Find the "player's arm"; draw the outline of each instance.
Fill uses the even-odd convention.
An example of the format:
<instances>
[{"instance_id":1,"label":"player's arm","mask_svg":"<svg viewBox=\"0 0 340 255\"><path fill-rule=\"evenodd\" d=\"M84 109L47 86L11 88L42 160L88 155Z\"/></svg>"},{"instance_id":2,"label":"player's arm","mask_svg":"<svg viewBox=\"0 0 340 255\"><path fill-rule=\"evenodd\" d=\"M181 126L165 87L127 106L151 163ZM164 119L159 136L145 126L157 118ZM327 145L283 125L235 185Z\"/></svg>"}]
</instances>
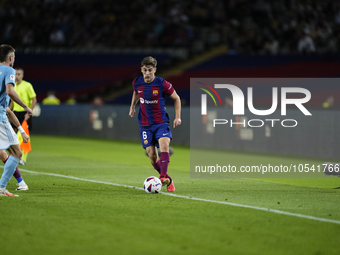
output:
<instances>
[{"instance_id":1,"label":"player's arm","mask_svg":"<svg viewBox=\"0 0 340 255\"><path fill-rule=\"evenodd\" d=\"M130 109L129 116L133 118L135 115L135 107L138 101L139 101L139 97L137 92L134 90L132 97Z\"/></svg>"},{"instance_id":2,"label":"player's arm","mask_svg":"<svg viewBox=\"0 0 340 255\"><path fill-rule=\"evenodd\" d=\"M175 117L173 125L174 129L177 126L181 125L181 100L179 96L176 92L175 89L174 91L170 96L170 98L174 101L175 113L176 116Z\"/></svg>"},{"instance_id":3,"label":"player's arm","mask_svg":"<svg viewBox=\"0 0 340 255\"><path fill-rule=\"evenodd\" d=\"M32 97L32 102L31 106L32 112L37 102L37 100L35 96L33 99ZM30 116L27 112L25 115L25 120L27 121L30 117Z\"/></svg>"},{"instance_id":4,"label":"player's arm","mask_svg":"<svg viewBox=\"0 0 340 255\"><path fill-rule=\"evenodd\" d=\"M23 139L23 142L27 143L29 139L29 137L26 133L21 126L19 121L15 115L10 109L8 106L6 109L6 114L9 120L20 132Z\"/></svg>"},{"instance_id":5,"label":"player's arm","mask_svg":"<svg viewBox=\"0 0 340 255\"><path fill-rule=\"evenodd\" d=\"M24 108L25 111L30 115L32 115L32 111L21 99L16 92L15 93L14 87L12 83L8 83L6 86L6 92L9 97L15 102L17 103Z\"/></svg>"}]
</instances>

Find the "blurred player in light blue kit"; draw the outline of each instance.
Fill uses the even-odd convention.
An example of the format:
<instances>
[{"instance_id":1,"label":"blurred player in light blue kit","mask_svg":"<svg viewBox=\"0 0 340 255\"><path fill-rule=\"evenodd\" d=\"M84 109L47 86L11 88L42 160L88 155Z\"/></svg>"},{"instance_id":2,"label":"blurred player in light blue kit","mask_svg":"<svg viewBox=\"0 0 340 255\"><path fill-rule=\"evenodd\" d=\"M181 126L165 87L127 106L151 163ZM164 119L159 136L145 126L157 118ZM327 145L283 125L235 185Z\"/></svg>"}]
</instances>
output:
<instances>
[{"instance_id":1,"label":"blurred player in light blue kit","mask_svg":"<svg viewBox=\"0 0 340 255\"><path fill-rule=\"evenodd\" d=\"M23 107L26 112L30 115L32 115L32 111L20 98L14 89L15 81L15 71L13 67L15 59L15 51L13 47L9 45L0 45L0 150L4 150L7 149L10 155L6 161L3 173L0 180L0 196L8 196L13 197L18 196L7 191L6 188L8 182L14 173L22 154L19 145L18 139L8 120L8 118L13 122L12 114L7 113L10 100L11 99L18 104ZM25 133L20 125L16 127L22 134Z\"/></svg>"}]
</instances>

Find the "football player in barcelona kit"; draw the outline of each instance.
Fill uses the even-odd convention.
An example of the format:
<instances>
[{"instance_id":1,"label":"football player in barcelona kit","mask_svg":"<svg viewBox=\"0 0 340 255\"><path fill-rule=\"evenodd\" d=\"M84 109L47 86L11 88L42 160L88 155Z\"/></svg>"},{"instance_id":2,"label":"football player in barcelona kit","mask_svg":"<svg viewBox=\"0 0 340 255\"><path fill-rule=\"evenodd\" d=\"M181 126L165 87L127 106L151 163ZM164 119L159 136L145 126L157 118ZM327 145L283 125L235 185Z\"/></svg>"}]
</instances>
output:
<instances>
[{"instance_id":1,"label":"football player in barcelona kit","mask_svg":"<svg viewBox=\"0 0 340 255\"><path fill-rule=\"evenodd\" d=\"M133 88L134 90L131 103L129 115L131 117L135 117L135 107L138 101L140 101L140 108L138 116L138 120L140 124L140 135L143 148L146 149L148 155L154 168L159 172L161 181L163 186L167 186L168 192L173 192L175 189L174 183L171 177L167 173L170 160L169 147L172 137L170 125L170 119L165 107L165 97L168 96L174 101L175 113L175 118L173 122L173 127L175 128L181 124L181 102L180 98L174 89L171 83L162 78L155 76L157 63L156 59L150 56L144 58L141 63L141 71L143 76L136 77L133 81ZM158 158L157 147L159 147L161 152L160 158Z\"/></svg>"}]
</instances>

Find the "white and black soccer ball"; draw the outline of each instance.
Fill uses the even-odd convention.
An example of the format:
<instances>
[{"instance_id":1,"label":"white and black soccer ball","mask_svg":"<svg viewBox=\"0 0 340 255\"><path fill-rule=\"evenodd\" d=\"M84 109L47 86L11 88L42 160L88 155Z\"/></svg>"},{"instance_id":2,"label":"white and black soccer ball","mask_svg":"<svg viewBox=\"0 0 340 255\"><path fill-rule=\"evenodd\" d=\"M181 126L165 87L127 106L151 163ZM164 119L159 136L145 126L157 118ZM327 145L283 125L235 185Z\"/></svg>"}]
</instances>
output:
<instances>
[{"instance_id":1,"label":"white and black soccer ball","mask_svg":"<svg viewBox=\"0 0 340 255\"><path fill-rule=\"evenodd\" d=\"M143 187L146 193L158 193L160 192L162 187L162 183L161 183L160 179L154 176L151 176L145 179L147 180L144 181L144 185Z\"/></svg>"}]
</instances>

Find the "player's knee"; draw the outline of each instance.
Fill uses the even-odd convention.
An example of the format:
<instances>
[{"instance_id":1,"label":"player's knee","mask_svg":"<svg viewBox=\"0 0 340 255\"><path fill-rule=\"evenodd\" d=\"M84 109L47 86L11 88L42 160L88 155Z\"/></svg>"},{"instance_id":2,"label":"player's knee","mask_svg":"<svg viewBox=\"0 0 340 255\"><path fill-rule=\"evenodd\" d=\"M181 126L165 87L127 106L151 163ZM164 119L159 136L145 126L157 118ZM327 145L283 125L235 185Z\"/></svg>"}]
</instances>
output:
<instances>
[{"instance_id":1,"label":"player's knee","mask_svg":"<svg viewBox=\"0 0 340 255\"><path fill-rule=\"evenodd\" d=\"M17 149L16 147L13 151L12 155L15 157L20 159L22 156L22 152L19 146Z\"/></svg>"},{"instance_id":2,"label":"player's knee","mask_svg":"<svg viewBox=\"0 0 340 255\"><path fill-rule=\"evenodd\" d=\"M20 159L22 157L22 153L20 148L19 145L11 145L8 149L9 154L15 157Z\"/></svg>"},{"instance_id":3,"label":"player's knee","mask_svg":"<svg viewBox=\"0 0 340 255\"><path fill-rule=\"evenodd\" d=\"M22 152L20 151L16 151L15 154L17 155L13 155L16 157L20 159L22 156Z\"/></svg>"},{"instance_id":4,"label":"player's knee","mask_svg":"<svg viewBox=\"0 0 340 255\"><path fill-rule=\"evenodd\" d=\"M169 152L169 144L162 144L160 147L161 152Z\"/></svg>"}]
</instances>

